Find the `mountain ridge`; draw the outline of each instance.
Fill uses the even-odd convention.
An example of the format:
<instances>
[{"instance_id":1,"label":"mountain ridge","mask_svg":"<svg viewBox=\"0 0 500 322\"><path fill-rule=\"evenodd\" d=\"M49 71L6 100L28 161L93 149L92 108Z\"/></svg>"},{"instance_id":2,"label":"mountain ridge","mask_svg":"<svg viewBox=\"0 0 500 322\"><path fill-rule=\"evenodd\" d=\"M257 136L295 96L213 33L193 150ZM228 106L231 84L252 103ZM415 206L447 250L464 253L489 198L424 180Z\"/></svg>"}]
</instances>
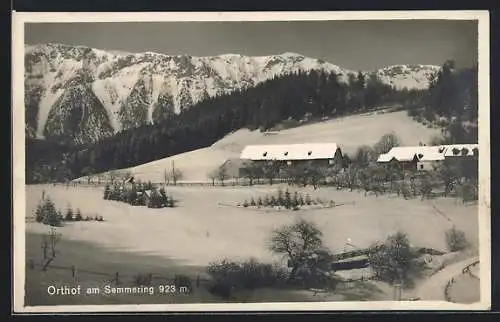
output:
<instances>
[{"instance_id":1,"label":"mountain ridge","mask_svg":"<svg viewBox=\"0 0 500 322\"><path fill-rule=\"evenodd\" d=\"M78 143L94 141L117 132L153 122L159 122L207 98L218 96L254 86L272 78L293 73L315 70L338 74L341 81L347 82L350 75L356 75L359 71L349 70L322 60L290 52L266 56L247 56L236 54L224 54L213 56L168 55L151 52L123 54L89 47L51 43L25 46L25 103L27 136L42 138L56 135L73 135ZM364 73L366 75L375 74L382 82L398 88L423 89L428 86L428 77L441 67L432 65L395 65ZM83 117L86 111L97 111L99 117ZM62 109L60 103L61 97L65 97ZM94 125L96 134L90 134ZM81 92L90 97L80 97Z\"/></svg>"}]
</instances>

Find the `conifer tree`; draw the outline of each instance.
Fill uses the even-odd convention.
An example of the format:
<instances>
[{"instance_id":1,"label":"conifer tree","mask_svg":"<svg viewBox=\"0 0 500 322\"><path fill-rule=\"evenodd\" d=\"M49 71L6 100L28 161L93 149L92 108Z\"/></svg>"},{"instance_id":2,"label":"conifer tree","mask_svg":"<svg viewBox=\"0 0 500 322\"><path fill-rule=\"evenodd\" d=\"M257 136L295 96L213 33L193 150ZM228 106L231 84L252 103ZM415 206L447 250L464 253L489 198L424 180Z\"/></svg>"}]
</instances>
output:
<instances>
[{"instance_id":1,"label":"conifer tree","mask_svg":"<svg viewBox=\"0 0 500 322\"><path fill-rule=\"evenodd\" d=\"M148 208L161 208L162 201L162 197L159 192L153 189L150 194L149 200L147 204Z\"/></svg>"},{"instance_id":2,"label":"conifer tree","mask_svg":"<svg viewBox=\"0 0 500 322\"><path fill-rule=\"evenodd\" d=\"M54 204L51 199L47 198L42 208L43 214L44 215L43 222L44 224L52 226L58 226L61 224L60 223L57 211Z\"/></svg>"},{"instance_id":3,"label":"conifer tree","mask_svg":"<svg viewBox=\"0 0 500 322\"><path fill-rule=\"evenodd\" d=\"M271 196L270 202L269 204L273 207L279 205L277 200L275 196L273 196L275 195Z\"/></svg>"},{"instance_id":4,"label":"conifer tree","mask_svg":"<svg viewBox=\"0 0 500 322\"><path fill-rule=\"evenodd\" d=\"M305 202L302 194L300 194L299 200L299 204L300 206L304 206L305 204Z\"/></svg>"},{"instance_id":5,"label":"conifer tree","mask_svg":"<svg viewBox=\"0 0 500 322\"><path fill-rule=\"evenodd\" d=\"M65 216L65 219L63 220L69 221L73 221L74 217L73 219L73 211L70 205L68 205Z\"/></svg>"},{"instance_id":6,"label":"conifer tree","mask_svg":"<svg viewBox=\"0 0 500 322\"><path fill-rule=\"evenodd\" d=\"M136 184L133 184L130 190L130 191L127 192L126 196L126 202L132 205L134 205L136 204L137 194L137 189Z\"/></svg>"},{"instance_id":7,"label":"conifer tree","mask_svg":"<svg viewBox=\"0 0 500 322\"><path fill-rule=\"evenodd\" d=\"M278 190L277 205L282 206L284 205L284 197L283 192L280 187Z\"/></svg>"},{"instance_id":8,"label":"conifer tree","mask_svg":"<svg viewBox=\"0 0 500 322\"><path fill-rule=\"evenodd\" d=\"M160 207L168 207L169 205L169 199L164 188L162 186L158 191L160 195Z\"/></svg>"},{"instance_id":9,"label":"conifer tree","mask_svg":"<svg viewBox=\"0 0 500 322\"><path fill-rule=\"evenodd\" d=\"M75 221L82 221L83 218L81 212L79 208L77 208L75 215Z\"/></svg>"},{"instance_id":10,"label":"conifer tree","mask_svg":"<svg viewBox=\"0 0 500 322\"><path fill-rule=\"evenodd\" d=\"M288 188L285 192L284 203L284 205L286 209L290 209L292 205L292 201L290 191L289 193Z\"/></svg>"},{"instance_id":11,"label":"conifer tree","mask_svg":"<svg viewBox=\"0 0 500 322\"><path fill-rule=\"evenodd\" d=\"M41 201L37 206L35 213L35 218L36 222L43 222L44 217L43 206Z\"/></svg>"},{"instance_id":12,"label":"conifer tree","mask_svg":"<svg viewBox=\"0 0 500 322\"><path fill-rule=\"evenodd\" d=\"M58 210L58 216L57 214L58 220L58 222L61 223L64 219L63 215L62 214L61 210Z\"/></svg>"},{"instance_id":13,"label":"conifer tree","mask_svg":"<svg viewBox=\"0 0 500 322\"><path fill-rule=\"evenodd\" d=\"M175 201L173 197L171 195L168 199L168 207L172 208L175 207Z\"/></svg>"},{"instance_id":14,"label":"conifer tree","mask_svg":"<svg viewBox=\"0 0 500 322\"><path fill-rule=\"evenodd\" d=\"M312 200L309 194L306 194L306 196L305 201L306 205L311 205L312 201Z\"/></svg>"},{"instance_id":15,"label":"conifer tree","mask_svg":"<svg viewBox=\"0 0 500 322\"><path fill-rule=\"evenodd\" d=\"M297 191L295 191L293 195L293 198L291 200L291 207L293 208L298 206L299 204L299 200Z\"/></svg>"},{"instance_id":16,"label":"conifer tree","mask_svg":"<svg viewBox=\"0 0 500 322\"><path fill-rule=\"evenodd\" d=\"M270 200L268 195L266 195L263 201L263 205L264 207L268 207L270 203Z\"/></svg>"},{"instance_id":17,"label":"conifer tree","mask_svg":"<svg viewBox=\"0 0 500 322\"><path fill-rule=\"evenodd\" d=\"M257 205L258 207L262 207L263 205L263 201L262 197L259 196L257 201Z\"/></svg>"},{"instance_id":18,"label":"conifer tree","mask_svg":"<svg viewBox=\"0 0 500 322\"><path fill-rule=\"evenodd\" d=\"M109 184L106 184L104 192L104 197L102 197L106 200L110 199L110 195L111 193Z\"/></svg>"}]
</instances>

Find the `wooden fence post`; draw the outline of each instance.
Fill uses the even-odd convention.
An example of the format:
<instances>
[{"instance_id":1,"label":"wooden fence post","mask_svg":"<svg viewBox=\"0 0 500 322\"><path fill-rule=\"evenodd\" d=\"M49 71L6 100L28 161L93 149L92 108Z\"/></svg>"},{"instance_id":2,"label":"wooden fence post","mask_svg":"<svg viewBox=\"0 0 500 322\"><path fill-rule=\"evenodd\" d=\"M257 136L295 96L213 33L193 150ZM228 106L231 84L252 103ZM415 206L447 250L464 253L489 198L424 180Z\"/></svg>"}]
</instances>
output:
<instances>
[{"instance_id":1,"label":"wooden fence post","mask_svg":"<svg viewBox=\"0 0 500 322\"><path fill-rule=\"evenodd\" d=\"M42 247L41 245L43 257L44 262L47 258L47 250L48 246L47 242L44 237L42 243Z\"/></svg>"},{"instance_id":2,"label":"wooden fence post","mask_svg":"<svg viewBox=\"0 0 500 322\"><path fill-rule=\"evenodd\" d=\"M196 282L196 286L199 287L200 285L200 277L201 276L197 275Z\"/></svg>"},{"instance_id":3,"label":"wooden fence post","mask_svg":"<svg viewBox=\"0 0 500 322\"><path fill-rule=\"evenodd\" d=\"M115 278L114 278L116 286L117 285L119 285L119 272L116 272L115 274Z\"/></svg>"},{"instance_id":4,"label":"wooden fence post","mask_svg":"<svg viewBox=\"0 0 500 322\"><path fill-rule=\"evenodd\" d=\"M73 281L76 281L76 275L77 277L76 270L76 266L74 265L71 266L72 274Z\"/></svg>"}]
</instances>

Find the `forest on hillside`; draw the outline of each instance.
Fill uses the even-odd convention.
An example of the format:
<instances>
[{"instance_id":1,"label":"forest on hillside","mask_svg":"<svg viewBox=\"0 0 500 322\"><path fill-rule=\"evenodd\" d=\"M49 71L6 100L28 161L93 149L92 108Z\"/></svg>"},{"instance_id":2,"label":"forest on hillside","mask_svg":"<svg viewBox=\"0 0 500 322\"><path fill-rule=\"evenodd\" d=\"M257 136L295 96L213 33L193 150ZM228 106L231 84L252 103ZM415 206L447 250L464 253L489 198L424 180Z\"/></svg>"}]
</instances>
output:
<instances>
[{"instance_id":1,"label":"forest on hillside","mask_svg":"<svg viewBox=\"0 0 500 322\"><path fill-rule=\"evenodd\" d=\"M381 82L374 76L367 78L361 73L349 76L348 83L341 82L338 75L315 71L295 74L273 78L252 88L205 100L188 109L184 109L179 115L171 115L160 122L121 132L93 144L71 146L52 141L28 139L26 143L26 183L62 181L94 173L133 166L208 146L230 133L241 128L268 130L285 120L308 121L326 117L337 117L362 112L381 105L398 105L407 109L410 116L438 120L446 119L453 120L441 126L454 128L448 134L446 141L461 140L471 141L477 140L477 68L456 70L452 62L446 62L440 72L433 77L429 90L398 90Z\"/></svg>"}]
</instances>

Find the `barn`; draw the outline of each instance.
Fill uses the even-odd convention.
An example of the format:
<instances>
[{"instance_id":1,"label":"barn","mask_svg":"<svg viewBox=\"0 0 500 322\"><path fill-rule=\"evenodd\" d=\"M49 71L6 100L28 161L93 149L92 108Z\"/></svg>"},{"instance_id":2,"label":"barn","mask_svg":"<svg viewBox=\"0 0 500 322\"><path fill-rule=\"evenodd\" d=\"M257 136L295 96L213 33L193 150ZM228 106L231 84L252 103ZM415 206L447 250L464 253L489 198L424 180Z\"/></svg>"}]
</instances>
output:
<instances>
[{"instance_id":1,"label":"barn","mask_svg":"<svg viewBox=\"0 0 500 322\"><path fill-rule=\"evenodd\" d=\"M440 162L445 160L444 151L440 146L411 146L407 147L395 147L385 154L381 154L377 160L378 163L387 164L397 164L404 170L410 170L427 171L431 170Z\"/></svg>"},{"instance_id":2,"label":"barn","mask_svg":"<svg viewBox=\"0 0 500 322\"><path fill-rule=\"evenodd\" d=\"M358 269L365 268L369 266L369 259L367 255L363 254L361 255L347 258L331 263L331 269L335 271L346 270Z\"/></svg>"},{"instance_id":3,"label":"barn","mask_svg":"<svg viewBox=\"0 0 500 322\"><path fill-rule=\"evenodd\" d=\"M399 164L399 166L405 170L411 170L426 171L433 170L434 167L441 162L461 157L469 157L472 159L478 156L478 144L457 144L456 145L424 146L395 147L385 154L381 154L377 160L378 163L387 164Z\"/></svg>"},{"instance_id":4,"label":"barn","mask_svg":"<svg viewBox=\"0 0 500 322\"><path fill-rule=\"evenodd\" d=\"M307 143L305 144L268 145L250 145L245 147L240 154L240 159L252 161L258 163L272 161L282 163L288 166L292 166L307 162L319 166L334 166L342 164L342 153L340 147L335 143Z\"/></svg>"},{"instance_id":5,"label":"barn","mask_svg":"<svg viewBox=\"0 0 500 322\"><path fill-rule=\"evenodd\" d=\"M417 147L395 147L385 154L382 154L378 157L377 162L382 164L391 165L395 165L399 166L403 170L408 170L412 171L417 169L418 158L417 155Z\"/></svg>"}]
</instances>

